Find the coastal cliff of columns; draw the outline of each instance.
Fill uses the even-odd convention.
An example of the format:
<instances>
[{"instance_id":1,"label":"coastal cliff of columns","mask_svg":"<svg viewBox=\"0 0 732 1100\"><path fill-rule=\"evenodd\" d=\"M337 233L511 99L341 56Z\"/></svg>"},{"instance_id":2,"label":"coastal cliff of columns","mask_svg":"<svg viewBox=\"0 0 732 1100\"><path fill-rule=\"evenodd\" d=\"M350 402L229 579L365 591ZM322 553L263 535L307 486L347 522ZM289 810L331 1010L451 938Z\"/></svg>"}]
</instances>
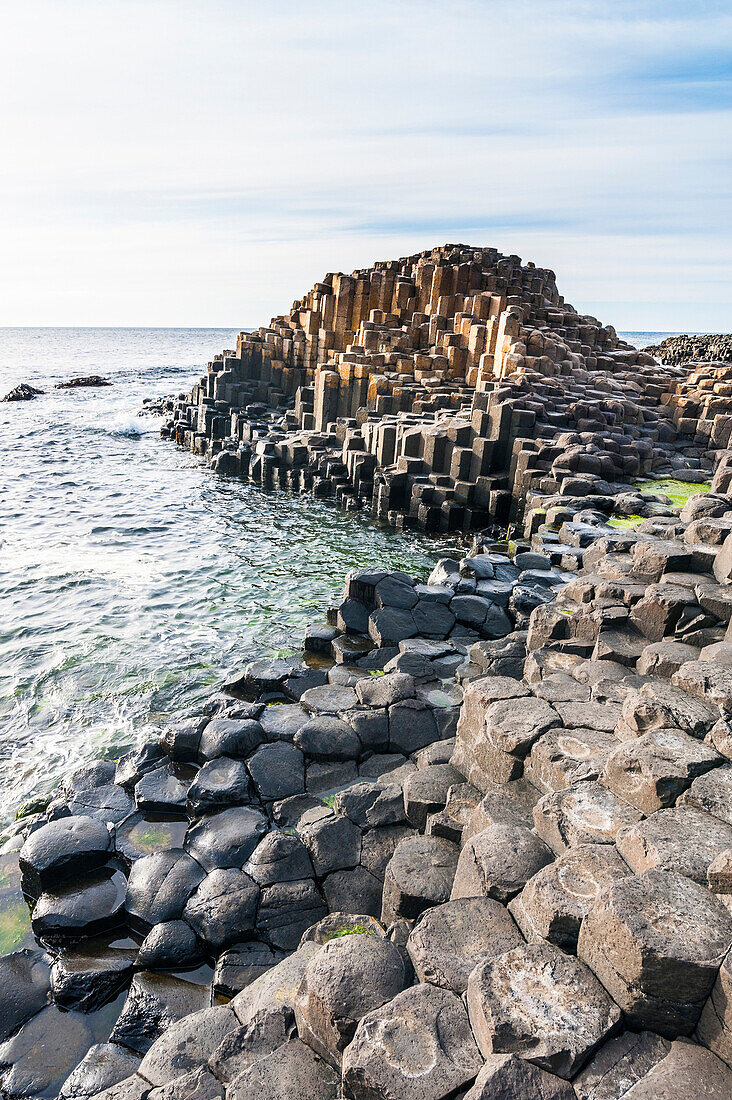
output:
<instances>
[{"instance_id":1,"label":"coastal cliff of columns","mask_svg":"<svg viewBox=\"0 0 732 1100\"><path fill-rule=\"evenodd\" d=\"M554 272L486 248L451 245L348 274L329 274L284 316L273 319L269 327L240 335L235 349L216 358L192 393L171 404L163 433L207 459L219 471L336 500L347 508L370 508L375 516L394 525L440 532L465 532L495 523L504 525L519 516L531 491L572 496L578 491L606 494L608 484L657 471L694 467L706 446L727 444L729 427L718 424L714 404L702 416L688 415L688 368L665 366L619 339L612 327L578 313L558 294Z\"/></svg>"},{"instance_id":2,"label":"coastal cliff of columns","mask_svg":"<svg viewBox=\"0 0 732 1100\"><path fill-rule=\"evenodd\" d=\"M394 525L473 534L463 556L445 557L422 579L374 566L349 573L342 596L307 632L298 657L256 659L231 673L209 699L118 760L95 760L19 815L0 847L0 932L11 914L24 938L0 959L0 1096L5 1100L627 1100L728 1100L732 1085L732 364L724 359L662 364L561 302L552 274L486 250L450 247L347 276L330 276L291 311L216 360L190 396L171 402L163 431L225 472L367 508ZM710 355L725 354L729 338L713 338Z\"/></svg>"}]
</instances>

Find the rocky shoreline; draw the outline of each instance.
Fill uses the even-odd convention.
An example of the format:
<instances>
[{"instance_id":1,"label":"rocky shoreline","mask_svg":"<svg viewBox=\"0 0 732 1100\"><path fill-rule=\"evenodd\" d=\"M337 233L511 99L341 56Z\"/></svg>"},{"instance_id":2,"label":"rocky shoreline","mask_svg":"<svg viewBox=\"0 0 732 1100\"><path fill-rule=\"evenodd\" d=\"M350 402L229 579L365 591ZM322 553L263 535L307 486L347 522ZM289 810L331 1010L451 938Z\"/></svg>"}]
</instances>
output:
<instances>
[{"instance_id":1,"label":"rocky shoreline","mask_svg":"<svg viewBox=\"0 0 732 1100\"><path fill-rule=\"evenodd\" d=\"M642 349L664 363L676 365L694 362L717 362L732 363L732 337L728 334L708 335L685 335L668 338L657 345L652 345Z\"/></svg>"},{"instance_id":2,"label":"rocky shoreline","mask_svg":"<svg viewBox=\"0 0 732 1100\"><path fill-rule=\"evenodd\" d=\"M348 574L342 600L306 633L301 658L254 660L231 674L208 703L117 762L97 761L68 778L55 798L16 821L0 853L0 915L29 902L29 939L0 962L0 1096L11 1098L190 1100L412 1100L623 1100L730 1095L732 1080L732 411L724 363L663 369L560 301L551 274L483 250L448 249L320 283L284 337L274 325L215 362L196 393L177 402L163 431L227 472L369 508L393 525L475 533L465 557L442 559L425 582L376 567ZM327 333L351 333L358 299L370 319L357 325L363 356ZM383 320L388 288L409 324Z\"/></svg>"}]
</instances>

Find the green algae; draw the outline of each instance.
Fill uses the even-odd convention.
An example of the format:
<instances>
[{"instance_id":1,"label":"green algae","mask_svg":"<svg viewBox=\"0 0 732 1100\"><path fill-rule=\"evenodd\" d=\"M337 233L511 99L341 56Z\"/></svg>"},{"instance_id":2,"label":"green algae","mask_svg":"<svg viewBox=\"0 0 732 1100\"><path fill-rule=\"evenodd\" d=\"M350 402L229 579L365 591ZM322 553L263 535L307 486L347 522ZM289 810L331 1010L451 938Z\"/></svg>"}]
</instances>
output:
<instances>
[{"instance_id":1,"label":"green algae","mask_svg":"<svg viewBox=\"0 0 732 1100\"><path fill-rule=\"evenodd\" d=\"M320 800L323 804L332 809L335 805L336 794L323 796Z\"/></svg>"},{"instance_id":2,"label":"green algae","mask_svg":"<svg viewBox=\"0 0 732 1100\"><path fill-rule=\"evenodd\" d=\"M154 851L170 844L170 835L168 831L162 828L157 829L153 827L144 832L137 834L134 839L138 846L150 851Z\"/></svg>"},{"instance_id":3,"label":"green algae","mask_svg":"<svg viewBox=\"0 0 732 1100\"><path fill-rule=\"evenodd\" d=\"M662 494L668 497L672 504L680 510L693 495L711 491L711 482L690 482L672 478L659 478L648 480L636 481L633 486L639 489L642 496L647 493L656 494Z\"/></svg>"},{"instance_id":4,"label":"green algae","mask_svg":"<svg viewBox=\"0 0 732 1100\"><path fill-rule=\"evenodd\" d=\"M615 528L624 529L632 529L636 527L643 521L644 517L637 515L620 515L612 518L608 521L608 525Z\"/></svg>"},{"instance_id":5,"label":"green algae","mask_svg":"<svg viewBox=\"0 0 732 1100\"><path fill-rule=\"evenodd\" d=\"M30 919L27 905L21 900L0 911L0 955L10 953L25 940L30 930Z\"/></svg>"},{"instance_id":6,"label":"green algae","mask_svg":"<svg viewBox=\"0 0 732 1100\"><path fill-rule=\"evenodd\" d=\"M356 923L352 925L347 925L334 931L328 933L325 938L325 943L331 940L349 935L375 935L374 931L365 925Z\"/></svg>"}]
</instances>

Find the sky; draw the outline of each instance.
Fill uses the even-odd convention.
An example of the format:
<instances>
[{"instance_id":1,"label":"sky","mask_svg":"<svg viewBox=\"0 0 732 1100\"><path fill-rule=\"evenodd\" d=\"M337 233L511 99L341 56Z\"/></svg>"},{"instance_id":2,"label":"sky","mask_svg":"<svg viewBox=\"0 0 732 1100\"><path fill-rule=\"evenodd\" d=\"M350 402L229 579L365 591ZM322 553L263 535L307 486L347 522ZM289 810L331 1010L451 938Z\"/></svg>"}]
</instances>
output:
<instances>
[{"instance_id":1,"label":"sky","mask_svg":"<svg viewBox=\"0 0 732 1100\"><path fill-rule=\"evenodd\" d=\"M732 5L690 0L431 0L354 3L349 0L4 0L0 6L0 325L129 325L253 327L284 311L328 271L345 271L452 242L491 246L555 270L565 300L621 330L732 331Z\"/></svg>"}]
</instances>

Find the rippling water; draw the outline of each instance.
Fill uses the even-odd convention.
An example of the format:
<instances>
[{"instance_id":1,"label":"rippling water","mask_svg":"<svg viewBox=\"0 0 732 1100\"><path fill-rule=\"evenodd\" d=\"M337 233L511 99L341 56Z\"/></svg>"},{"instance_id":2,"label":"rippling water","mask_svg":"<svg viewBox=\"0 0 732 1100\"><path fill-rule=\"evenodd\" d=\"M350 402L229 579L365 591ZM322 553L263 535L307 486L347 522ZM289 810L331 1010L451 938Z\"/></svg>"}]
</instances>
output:
<instances>
[{"instance_id":1,"label":"rippling water","mask_svg":"<svg viewBox=\"0 0 732 1100\"><path fill-rule=\"evenodd\" d=\"M415 572L426 571L445 545L426 538L398 534L323 503L218 477L192 456L159 439L159 419L136 416L144 397L185 391L215 353L236 343L230 330L0 329L0 397L22 380L47 391L34 401L0 406L0 820L32 793L52 787L65 772L92 755L117 754L170 715L189 709L209 693L224 671L254 650L273 654L296 647L306 625L321 616L349 568L374 563ZM101 373L115 384L105 389L53 390L54 382L91 373Z\"/></svg>"}]
</instances>

